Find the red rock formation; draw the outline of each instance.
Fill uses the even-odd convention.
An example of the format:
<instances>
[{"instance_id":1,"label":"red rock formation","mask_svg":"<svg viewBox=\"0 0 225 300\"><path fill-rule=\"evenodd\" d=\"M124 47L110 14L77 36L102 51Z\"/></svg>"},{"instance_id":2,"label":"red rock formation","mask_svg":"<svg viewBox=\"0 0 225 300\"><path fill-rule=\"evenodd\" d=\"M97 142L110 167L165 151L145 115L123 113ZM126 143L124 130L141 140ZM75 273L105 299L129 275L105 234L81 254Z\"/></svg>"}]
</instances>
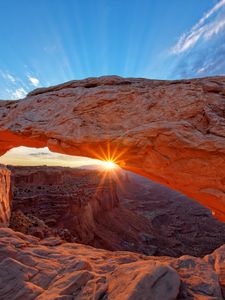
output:
<instances>
[{"instance_id":1,"label":"red rock formation","mask_svg":"<svg viewBox=\"0 0 225 300\"><path fill-rule=\"evenodd\" d=\"M0 165L0 227L3 226L7 226L9 223L10 216L11 210L11 176L10 171L6 168L4 166Z\"/></svg>"},{"instance_id":2,"label":"red rock formation","mask_svg":"<svg viewBox=\"0 0 225 300\"><path fill-rule=\"evenodd\" d=\"M16 232L9 229L1 228L0 233L0 299L35 299L39 300L52 299L71 299L90 300L94 299L123 300L172 300L176 299L180 300L209 299L222 300L221 287L224 277L224 269L213 268L212 264L205 259L188 256L183 256L179 258L161 257L150 257L130 252L112 252L74 243L63 243L58 239L51 238L43 240ZM216 260L225 256L225 249L223 247L213 254Z\"/></svg>"},{"instance_id":3,"label":"red rock formation","mask_svg":"<svg viewBox=\"0 0 225 300\"><path fill-rule=\"evenodd\" d=\"M101 156L103 152L107 152L107 145L110 145L111 152L120 153L116 160L122 167L133 171L180 191L210 208L218 218L225 220L225 127L224 107L225 93L224 77L217 77L177 81L165 81L141 79L124 79L116 76L112 77L91 78L80 81L73 81L53 87L35 90L23 100L15 101L0 101L0 155L12 148L21 145L35 147L43 147L47 145L50 150L75 155L81 155L95 158Z\"/></svg>"}]
</instances>

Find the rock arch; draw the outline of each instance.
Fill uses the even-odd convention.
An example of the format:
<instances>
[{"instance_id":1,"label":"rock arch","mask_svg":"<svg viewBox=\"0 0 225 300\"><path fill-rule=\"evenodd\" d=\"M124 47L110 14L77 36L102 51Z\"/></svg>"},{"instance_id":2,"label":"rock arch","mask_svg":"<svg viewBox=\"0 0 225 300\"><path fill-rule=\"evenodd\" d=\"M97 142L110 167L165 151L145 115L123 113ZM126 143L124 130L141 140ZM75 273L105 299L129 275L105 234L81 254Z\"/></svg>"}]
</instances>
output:
<instances>
[{"instance_id":1,"label":"rock arch","mask_svg":"<svg viewBox=\"0 0 225 300\"><path fill-rule=\"evenodd\" d=\"M225 221L225 77L215 77L199 79L172 81L167 81L130 78L126 79L115 76L93 78L77 81L72 81L52 87L37 89L27 95L25 99L14 101L0 101L0 156L15 146L41 147L48 146L51 151L94 158L102 157L109 152L117 157L117 162L124 168L148 177L183 193L193 198L213 210L218 218Z\"/></svg>"}]
</instances>

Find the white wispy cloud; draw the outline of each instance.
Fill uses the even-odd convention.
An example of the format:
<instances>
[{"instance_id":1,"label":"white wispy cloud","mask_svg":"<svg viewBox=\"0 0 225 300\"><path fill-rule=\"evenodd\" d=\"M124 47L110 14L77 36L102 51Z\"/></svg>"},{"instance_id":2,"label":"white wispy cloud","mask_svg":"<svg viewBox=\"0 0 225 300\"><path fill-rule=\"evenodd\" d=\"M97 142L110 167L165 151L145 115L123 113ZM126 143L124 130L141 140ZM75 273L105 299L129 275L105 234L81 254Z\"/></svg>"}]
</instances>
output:
<instances>
[{"instance_id":1,"label":"white wispy cloud","mask_svg":"<svg viewBox=\"0 0 225 300\"><path fill-rule=\"evenodd\" d=\"M39 79L34 77L30 75L27 75L28 80L29 80L34 87L37 87L38 86L40 82Z\"/></svg>"},{"instance_id":2,"label":"white wispy cloud","mask_svg":"<svg viewBox=\"0 0 225 300\"><path fill-rule=\"evenodd\" d=\"M205 39L209 39L220 32L224 27L225 29L225 19L222 19L220 20L218 20L209 25L207 30L204 35ZM225 14L224 13L224 18L225 18Z\"/></svg>"},{"instance_id":3,"label":"white wispy cloud","mask_svg":"<svg viewBox=\"0 0 225 300\"><path fill-rule=\"evenodd\" d=\"M17 82L16 81L16 78L11 74L10 73L1 71L1 73L2 77L6 80L8 80L13 83Z\"/></svg>"},{"instance_id":4,"label":"white wispy cloud","mask_svg":"<svg viewBox=\"0 0 225 300\"><path fill-rule=\"evenodd\" d=\"M27 93L27 92L24 88L20 87L22 88L19 88L12 92L12 97L16 99L20 99L25 97Z\"/></svg>"},{"instance_id":5,"label":"white wispy cloud","mask_svg":"<svg viewBox=\"0 0 225 300\"><path fill-rule=\"evenodd\" d=\"M202 39L204 40L208 40L212 38L220 32L225 28L225 9L224 11L225 4L225 0L220 0L217 4L202 17L191 29L191 30L186 33L183 34L178 40L176 44L172 47L171 52L173 54L179 54L184 52L190 49L195 46L198 42L198 41ZM215 18L211 18L216 14L217 12L217 16Z\"/></svg>"},{"instance_id":6,"label":"white wispy cloud","mask_svg":"<svg viewBox=\"0 0 225 300\"><path fill-rule=\"evenodd\" d=\"M30 72L25 72L21 75L22 74L15 74L8 70L1 70L0 68L0 86L2 97L5 99L13 99L11 100L24 98L28 92L29 91L34 87L38 87L40 83L40 80Z\"/></svg>"},{"instance_id":7,"label":"white wispy cloud","mask_svg":"<svg viewBox=\"0 0 225 300\"><path fill-rule=\"evenodd\" d=\"M225 0L220 0L216 5L203 16L195 26L194 28L193 26L194 30L196 26L197 27L204 23L205 21L215 13L222 7L225 5Z\"/></svg>"},{"instance_id":8,"label":"white wispy cloud","mask_svg":"<svg viewBox=\"0 0 225 300\"><path fill-rule=\"evenodd\" d=\"M198 73L196 74L201 74L205 72L206 71L206 67L203 67L199 68L196 72Z\"/></svg>"}]
</instances>

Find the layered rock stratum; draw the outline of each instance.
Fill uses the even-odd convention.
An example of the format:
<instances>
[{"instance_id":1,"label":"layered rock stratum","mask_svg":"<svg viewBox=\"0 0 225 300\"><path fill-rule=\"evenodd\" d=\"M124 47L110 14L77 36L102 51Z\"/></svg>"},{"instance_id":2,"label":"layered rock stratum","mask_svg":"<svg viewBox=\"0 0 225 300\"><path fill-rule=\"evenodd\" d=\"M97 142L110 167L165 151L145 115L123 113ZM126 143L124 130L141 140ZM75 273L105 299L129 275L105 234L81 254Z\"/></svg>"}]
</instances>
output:
<instances>
[{"instance_id":1,"label":"layered rock stratum","mask_svg":"<svg viewBox=\"0 0 225 300\"><path fill-rule=\"evenodd\" d=\"M90 78L79 81L72 81L53 87L34 90L25 99L16 101L0 101L0 154L16 146L48 147L53 151L96 158L103 157L109 147L111 152L115 154L116 160L122 167L136 172L186 194L211 209L218 219L225 220L225 117L224 107L225 95L225 77L215 77L189 80L171 81L124 78L114 76L110 77Z\"/></svg>"}]
</instances>

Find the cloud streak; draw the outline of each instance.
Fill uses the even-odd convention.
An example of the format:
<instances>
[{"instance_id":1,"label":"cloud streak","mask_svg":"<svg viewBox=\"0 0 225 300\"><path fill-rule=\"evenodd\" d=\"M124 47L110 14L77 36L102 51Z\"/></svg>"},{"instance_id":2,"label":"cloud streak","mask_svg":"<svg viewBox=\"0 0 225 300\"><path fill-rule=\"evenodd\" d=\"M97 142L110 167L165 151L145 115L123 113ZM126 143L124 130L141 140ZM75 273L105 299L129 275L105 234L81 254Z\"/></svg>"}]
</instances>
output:
<instances>
[{"instance_id":1,"label":"cloud streak","mask_svg":"<svg viewBox=\"0 0 225 300\"><path fill-rule=\"evenodd\" d=\"M5 70L0 70L0 90L3 90L3 98L8 99L12 99L12 100L16 99L20 99L25 97L27 93L35 87L35 88L39 86L40 84L40 80L34 75L30 72L23 72L26 73L22 76L15 76L11 71Z\"/></svg>"},{"instance_id":2,"label":"cloud streak","mask_svg":"<svg viewBox=\"0 0 225 300\"><path fill-rule=\"evenodd\" d=\"M27 93L25 89L21 87L21 88L16 89L13 93L12 91L12 96L17 99L20 99L25 97Z\"/></svg>"},{"instance_id":3,"label":"cloud streak","mask_svg":"<svg viewBox=\"0 0 225 300\"><path fill-rule=\"evenodd\" d=\"M225 29L225 14L224 10L225 4L225 0L221 0L209 11L192 27L190 31L181 35L176 44L172 47L171 52L173 54L180 54L191 49L201 40L206 41L213 38L214 36L218 34Z\"/></svg>"},{"instance_id":4,"label":"cloud streak","mask_svg":"<svg viewBox=\"0 0 225 300\"><path fill-rule=\"evenodd\" d=\"M199 20L190 30L180 36L176 44L169 50L169 58L172 59L172 62L168 78L173 79L188 78L210 76L221 75L225 75L225 59L224 61L225 53L225 0L220 0L213 8L206 13Z\"/></svg>"},{"instance_id":5,"label":"cloud streak","mask_svg":"<svg viewBox=\"0 0 225 300\"><path fill-rule=\"evenodd\" d=\"M34 77L30 75L27 75L27 77L30 82L34 87L38 87L39 83L40 83L39 79Z\"/></svg>"},{"instance_id":6,"label":"cloud streak","mask_svg":"<svg viewBox=\"0 0 225 300\"><path fill-rule=\"evenodd\" d=\"M10 73L1 71L1 74L4 79L10 81L11 83L15 83L16 81L15 77L11 74Z\"/></svg>"}]
</instances>

